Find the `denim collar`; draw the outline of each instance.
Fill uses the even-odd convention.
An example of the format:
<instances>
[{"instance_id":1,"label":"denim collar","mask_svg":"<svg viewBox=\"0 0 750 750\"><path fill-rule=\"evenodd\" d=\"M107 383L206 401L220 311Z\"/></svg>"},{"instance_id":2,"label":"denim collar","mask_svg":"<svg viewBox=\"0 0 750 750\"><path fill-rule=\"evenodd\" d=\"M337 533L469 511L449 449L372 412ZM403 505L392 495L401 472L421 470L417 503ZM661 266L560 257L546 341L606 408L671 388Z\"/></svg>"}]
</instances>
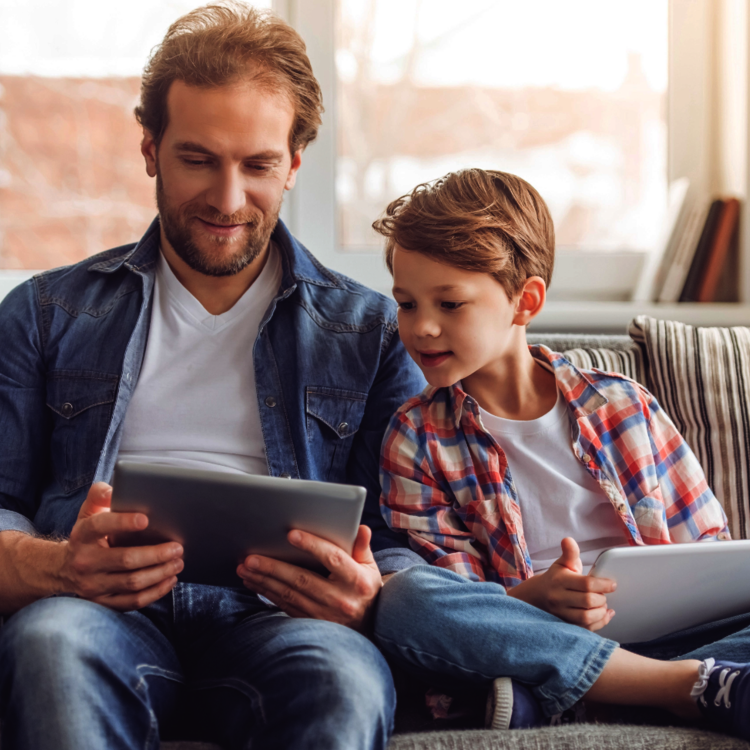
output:
<instances>
[{"instance_id":1,"label":"denim collar","mask_svg":"<svg viewBox=\"0 0 750 750\"><path fill-rule=\"evenodd\" d=\"M327 269L300 243L291 234L280 218L271 236L281 250L282 260L282 289L284 294L290 293L300 281L318 286L343 289L344 285L340 278ZM127 252L118 252L119 248L105 253L105 257L90 266L88 271L104 273L112 273L124 267L137 273L148 273L154 270L158 256L160 241L160 223L157 215L138 243Z\"/></svg>"}]
</instances>

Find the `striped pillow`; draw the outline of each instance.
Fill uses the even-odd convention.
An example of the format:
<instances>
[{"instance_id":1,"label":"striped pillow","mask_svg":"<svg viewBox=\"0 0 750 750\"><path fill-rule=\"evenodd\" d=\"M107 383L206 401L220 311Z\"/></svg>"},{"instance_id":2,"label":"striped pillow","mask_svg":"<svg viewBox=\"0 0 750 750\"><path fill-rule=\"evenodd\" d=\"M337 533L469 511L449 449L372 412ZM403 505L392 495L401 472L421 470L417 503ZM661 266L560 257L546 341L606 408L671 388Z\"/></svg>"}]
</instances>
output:
<instances>
[{"instance_id":1,"label":"striped pillow","mask_svg":"<svg viewBox=\"0 0 750 750\"><path fill-rule=\"evenodd\" d=\"M750 506L748 500L750 478L750 329L745 327L719 328L703 328L640 316L631 322L629 332L633 340L645 347L647 354L649 387L671 418L696 455L706 474L708 483L725 509L733 539L750 538Z\"/></svg>"},{"instance_id":2,"label":"striped pillow","mask_svg":"<svg viewBox=\"0 0 750 750\"><path fill-rule=\"evenodd\" d=\"M554 351L562 353L571 363L580 369L595 369L622 374L647 386L645 365L641 348L625 335L613 336L574 335L560 334L530 334L527 341L531 344L543 344Z\"/></svg>"}]
</instances>

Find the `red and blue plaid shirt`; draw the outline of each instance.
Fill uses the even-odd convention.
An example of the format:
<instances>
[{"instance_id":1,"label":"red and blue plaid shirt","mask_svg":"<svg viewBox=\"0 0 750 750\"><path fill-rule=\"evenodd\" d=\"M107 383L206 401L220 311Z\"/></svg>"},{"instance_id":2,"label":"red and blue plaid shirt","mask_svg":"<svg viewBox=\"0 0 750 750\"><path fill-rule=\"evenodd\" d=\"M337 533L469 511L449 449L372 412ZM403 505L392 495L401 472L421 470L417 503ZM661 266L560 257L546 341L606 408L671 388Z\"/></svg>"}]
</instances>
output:
<instances>
[{"instance_id":1,"label":"red and blue plaid shirt","mask_svg":"<svg viewBox=\"0 0 750 750\"><path fill-rule=\"evenodd\" d=\"M443 388L429 387L403 405L393 417L383 443L381 461L381 511L390 528L408 533L412 547L430 563L451 570L474 580L491 580L510 588L533 575L517 493L504 452L482 425L477 402L456 385ZM553 373L567 403L571 424L571 445L560 445L561 450L572 450L611 501L620 520L625 540L631 545L668 543L730 538L724 511L708 486L701 465L656 400L643 386L625 376L594 370L580 371L561 355L541 346L532 346L530 353Z\"/></svg>"}]
</instances>

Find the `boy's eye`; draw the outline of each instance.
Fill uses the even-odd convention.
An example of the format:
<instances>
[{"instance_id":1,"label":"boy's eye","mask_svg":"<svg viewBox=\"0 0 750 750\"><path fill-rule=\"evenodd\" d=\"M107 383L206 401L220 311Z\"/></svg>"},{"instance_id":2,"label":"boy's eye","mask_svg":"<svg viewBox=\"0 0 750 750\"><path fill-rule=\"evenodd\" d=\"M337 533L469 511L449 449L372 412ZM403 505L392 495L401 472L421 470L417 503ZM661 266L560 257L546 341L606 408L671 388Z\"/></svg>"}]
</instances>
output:
<instances>
[{"instance_id":1,"label":"boy's eye","mask_svg":"<svg viewBox=\"0 0 750 750\"><path fill-rule=\"evenodd\" d=\"M455 302L445 301L441 303L441 307L448 310L456 310L463 306L466 303L460 302Z\"/></svg>"},{"instance_id":2,"label":"boy's eye","mask_svg":"<svg viewBox=\"0 0 750 750\"><path fill-rule=\"evenodd\" d=\"M399 302L398 305L400 309L405 311L412 310L414 307L414 303L410 302Z\"/></svg>"}]
</instances>

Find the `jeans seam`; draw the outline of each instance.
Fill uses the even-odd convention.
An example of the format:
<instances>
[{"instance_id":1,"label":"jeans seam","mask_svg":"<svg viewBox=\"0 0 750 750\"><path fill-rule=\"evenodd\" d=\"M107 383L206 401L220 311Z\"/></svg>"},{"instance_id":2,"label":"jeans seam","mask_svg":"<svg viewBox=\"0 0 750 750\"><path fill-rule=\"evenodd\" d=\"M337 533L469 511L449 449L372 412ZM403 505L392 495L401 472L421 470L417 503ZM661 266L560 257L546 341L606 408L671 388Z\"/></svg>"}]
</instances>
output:
<instances>
[{"instance_id":1,"label":"jeans seam","mask_svg":"<svg viewBox=\"0 0 750 750\"><path fill-rule=\"evenodd\" d=\"M542 708L546 715L552 716L561 713L574 705L586 694L597 680L613 652L619 646L616 642L602 638L601 643L585 660L578 681L561 695L555 698L541 687L533 688L534 694L542 699Z\"/></svg>"},{"instance_id":2,"label":"jeans seam","mask_svg":"<svg viewBox=\"0 0 750 750\"><path fill-rule=\"evenodd\" d=\"M190 684L191 689L197 691L208 690L221 687L233 689L242 694L249 700L253 708L255 714L262 720L263 724L267 723L265 712L263 704L262 695L259 690L249 683L238 678L225 679L206 680Z\"/></svg>"},{"instance_id":3,"label":"jeans seam","mask_svg":"<svg viewBox=\"0 0 750 750\"><path fill-rule=\"evenodd\" d=\"M148 695L146 678L150 676L157 676L177 682L184 683L183 677L177 673L155 665L145 664L141 664L136 667L136 671L140 676L134 688L136 692L141 694L145 705L149 706L148 711L150 720L150 724L144 745L145 750L153 749L156 750L159 746L159 730L157 718L147 699Z\"/></svg>"}]
</instances>

